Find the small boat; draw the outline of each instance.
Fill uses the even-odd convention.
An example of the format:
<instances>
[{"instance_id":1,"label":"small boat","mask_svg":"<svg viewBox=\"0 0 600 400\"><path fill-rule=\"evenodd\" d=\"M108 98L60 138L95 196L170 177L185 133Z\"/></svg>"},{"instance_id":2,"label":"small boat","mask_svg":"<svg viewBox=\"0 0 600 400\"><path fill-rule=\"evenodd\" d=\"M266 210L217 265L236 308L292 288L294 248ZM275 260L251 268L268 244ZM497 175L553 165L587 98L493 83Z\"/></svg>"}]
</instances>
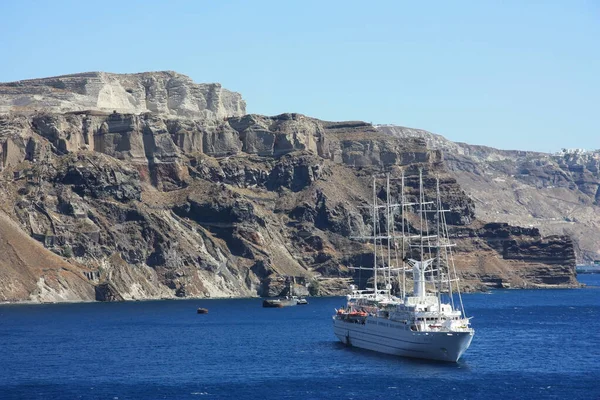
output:
<instances>
[{"instance_id":1,"label":"small boat","mask_svg":"<svg viewBox=\"0 0 600 400\"><path fill-rule=\"evenodd\" d=\"M263 299L263 307L268 308L280 308L289 306L304 305L308 304L308 301L304 298L293 295L293 282L288 276L287 282L289 295L280 297L268 299Z\"/></svg>"},{"instance_id":2,"label":"small boat","mask_svg":"<svg viewBox=\"0 0 600 400\"><path fill-rule=\"evenodd\" d=\"M271 299L267 299L263 300L263 307L268 308L280 308L290 306L294 306L298 304L297 302L297 298L288 296L284 297L282 297Z\"/></svg>"},{"instance_id":3,"label":"small boat","mask_svg":"<svg viewBox=\"0 0 600 400\"><path fill-rule=\"evenodd\" d=\"M197 314L206 314L208 313L208 309L204 308L198 308L197 310Z\"/></svg>"},{"instance_id":4,"label":"small boat","mask_svg":"<svg viewBox=\"0 0 600 400\"><path fill-rule=\"evenodd\" d=\"M307 299L302 297L298 298L297 299L297 305L307 305L308 303Z\"/></svg>"}]
</instances>

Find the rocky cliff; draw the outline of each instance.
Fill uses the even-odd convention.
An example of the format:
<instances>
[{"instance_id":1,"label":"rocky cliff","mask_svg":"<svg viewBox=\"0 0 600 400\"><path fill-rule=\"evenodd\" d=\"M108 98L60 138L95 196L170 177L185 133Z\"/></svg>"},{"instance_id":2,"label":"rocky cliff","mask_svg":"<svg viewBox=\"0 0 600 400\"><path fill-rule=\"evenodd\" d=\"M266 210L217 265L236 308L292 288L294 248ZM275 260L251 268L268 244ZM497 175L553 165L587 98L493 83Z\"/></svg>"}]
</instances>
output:
<instances>
[{"instance_id":1,"label":"rocky cliff","mask_svg":"<svg viewBox=\"0 0 600 400\"><path fill-rule=\"evenodd\" d=\"M350 233L366 233L371 219L363 206L371 196L371 174L386 171L397 177L404 170L410 191L417 192L416 172L424 170L426 191L431 194L439 177L444 206L452 210L448 217L455 239L461 243L457 259L468 287L575 285L573 244L565 237L542 238L538 230L485 224L476 218L476 206L446 169L441 150L428 148L423 138L395 138L364 122L327 122L292 113L271 117L243 114L243 100L219 87L220 101L209 102L198 85L176 73L151 73L120 76L94 73L23 82L22 97L36 96L44 110L13 110L0 116L0 252L12 255L0 261L0 301L120 300L154 298L276 295L285 287L285 277L295 276L297 292L334 294L345 288L354 273L348 266L372 263L371 247L349 240ZM101 102L91 89L76 89L87 75L108 82L115 94L119 85L130 95L137 93L130 84L152 81L169 89L172 78L185 83L188 102L172 100L173 90L140 106L133 99L122 108ZM12 104L20 95L18 84L4 84L10 94L0 95L0 104ZM49 82L65 82L60 97ZM397 187L388 193L381 187L377 195L398 197ZM158 87L144 93L159 93Z\"/></svg>"},{"instance_id":2,"label":"rocky cliff","mask_svg":"<svg viewBox=\"0 0 600 400\"><path fill-rule=\"evenodd\" d=\"M142 113L148 112L192 118L213 116L219 118L245 115L245 104L240 94L223 89L220 84L196 84L188 76L169 71L132 74L115 74L100 72L91 72L39 79L26 80L0 84L0 113L28 114L38 111L46 113L59 113L94 110L99 112Z\"/></svg>"},{"instance_id":3,"label":"rocky cliff","mask_svg":"<svg viewBox=\"0 0 600 400\"><path fill-rule=\"evenodd\" d=\"M378 126L379 131L398 138L420 138L426 140L429 148L442 151L449 170L476 205L474 214L480 219L486 221L502 221L517 225L536 228L544 235L565 235L573 239L579 263L588 263L595 259L600 259L600 150L590 151L576 149L570 150L566 149L554 154L534 152L500 150L488 147L456 143L426 131L396 126Z\"/></svg>"}]
</instances>

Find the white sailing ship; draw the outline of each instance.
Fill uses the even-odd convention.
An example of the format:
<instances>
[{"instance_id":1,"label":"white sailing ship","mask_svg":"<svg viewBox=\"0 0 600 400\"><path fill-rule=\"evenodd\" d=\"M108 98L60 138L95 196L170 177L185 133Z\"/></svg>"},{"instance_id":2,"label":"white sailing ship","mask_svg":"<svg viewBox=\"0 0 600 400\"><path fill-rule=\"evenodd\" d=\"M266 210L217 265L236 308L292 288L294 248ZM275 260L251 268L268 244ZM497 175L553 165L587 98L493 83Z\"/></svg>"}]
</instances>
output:
<instances>
[{"instance_id":1,"label":"white sailing ship","mask_svg":"<svg viewBox=\"0 0 600 400\"><path fill-rule=\"evenodd\" d=\"M352 286L345 306L337 310L333 318L334 334L346 345L399 356L456 362L468 348L474 336L474 330L465 314L452 254L452 245L449 241L445 214L446 210L442 210L438 179L436 201L425 201L422 176L419 172L419 198L412 201L405 195L404 174L401 179L401 189L398 204L392 204L390 197L390 180L387 174L387 192L385 204L378 200L376 193L377 177L373 177L373 198L372 211L373 235L359 238L368 241L374 245L374 262L372 268L357 267L373 271L372 286L362 291ZM408 235L408 216L411 215L413 230L418 229L421 233ZM400 216L401 232L395 232L394 216ZM412 275L413 287L412 294L407 289L408 275ZM396 280L399 295L392 295L392 280ZM427 219L427 213L434 216Z\"/></svg>"}]
</instances>

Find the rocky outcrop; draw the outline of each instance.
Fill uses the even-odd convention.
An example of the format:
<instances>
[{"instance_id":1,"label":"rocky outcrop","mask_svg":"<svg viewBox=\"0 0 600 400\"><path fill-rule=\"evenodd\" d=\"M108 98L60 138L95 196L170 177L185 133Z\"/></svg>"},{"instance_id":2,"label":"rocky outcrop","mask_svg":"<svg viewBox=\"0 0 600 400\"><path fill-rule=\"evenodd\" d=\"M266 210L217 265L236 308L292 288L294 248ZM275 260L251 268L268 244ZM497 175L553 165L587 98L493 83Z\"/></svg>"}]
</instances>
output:
<instances>
[{"instance_id":1,"label":"rocky outcrop","mask_svg":"<svg viewBox=\"0 0 600 400\"><path fill-rule=\"evenodd\" d=\"M83 265L70 263L62 257L46 250L42 244L34 239L4 212L0 211L0 266L0 301L24 301L43 302L74 301L89 301L95 299L94 289L85 276L91 270Z\"/></svg>"},{"instance_id":2,"label":"rocky outcrop","mask_svg":"<svg viewBox=\"0 0 600 400\"><path fill-rule=\"evenodd\" d=\"M440 150L450 171L475 204L475 215L482 220L507 222L511 224L538 228L542 235L565 235L573 239L578 263L587 263L600 258L600 151L566 150L553 154L534 152L500 150L488 147L452 142L440 136L425 131L395 126L379 126L379 131L398 138L423 138L430 148Z\"/></svg>"},{"instance_id":3,"label":"rocky outcrop","mask_svg":"<svg viewBox=\"0 0 600 400\"><path fill-rule=\"evenodd\" d=\"M531 287L549 287L555 285L573 286L577 284L575 277L575 253L573 243L568 236L555 236L543 237L537 228L525 228L502 223L489 223L481 225L476 223L469 226L455 227L452 232L454 239L458 244L456 248L458 265L463 272L463 277L470 287L479 288L482 284L488 287L506 288Z\"/></svg>"},{"instance_id":4,"label":"rocky outcrop","mask_svg":"<svg viewBox=\"0 0 600 400\"><path fill-rule=\"evenodd\" d=\"M372 200L371 176L386 171L396 178L405 173L408 196L418 193L418 173L423 172L425 195L431 198L439 181L443 207L452 211L446 217L461 245L457 258L462 274L472 289L500 283L515 287L574 284L572 244L564 237L544 238L537 231L503 225L486 225L477 219L476 203L465 194L457 177L448 173L441 149L430 149L422 137L395 138L364 122L326 122L298 114L284 114L272 117L237 114L232 105L225 114L217 103L188 118L189 104L161 97L158 89L149 91L150 100L146 109L103 113L84 102L82 111L0 114L0 206L13 234L27 237L32 256L9 266L0 263L0 299L45 301L84 300L114 301L152 298L281 295L286 282L295 281L294 293L339 294L353 277L365 282L368 276L357 276L349 266L373 264L371 247L349 239L349 235L368 235L372 218L363 206ZM77 101L69 92L89 97L91 81L80 87L80 75L57 81L64 83L62 99ZM126 88L147 78L137 74L113 77L102 75L96 78ZM49 80L25 84L24 96L32 90L45 91ZM376 193L381 200L400 197L396 184L388 194L382 186ZM22 258L20 240L12 239L5 250ZM181 79L176 73L160 73L155 79ZM190 86L187 96L199 96L201 90ZM51 94L46 97L51 111L56 100ZM407 217L405 223L411 231L414 221ZM167 109L156 106L164 99Z\"/></svg>"},{"instance_id":5,"label":"rocky outcrop","mask_svg":"<svg viewBox=\"0 0 600 400\"><path fill-rule=\"evenodd\" d=\"M188 76L169 71L132 74L115 74L100 72L92 72L39 79L25 80L7 83L0 83L0 113L12 112L17 114L37 112L54 113L61 113L83 111L132 113L136 114L150 112L157 114L196 118L216 117L220 118L245 115L245 103L239 94L222 88L220 84L196 84Z\"/></svg>"}]
</instances>

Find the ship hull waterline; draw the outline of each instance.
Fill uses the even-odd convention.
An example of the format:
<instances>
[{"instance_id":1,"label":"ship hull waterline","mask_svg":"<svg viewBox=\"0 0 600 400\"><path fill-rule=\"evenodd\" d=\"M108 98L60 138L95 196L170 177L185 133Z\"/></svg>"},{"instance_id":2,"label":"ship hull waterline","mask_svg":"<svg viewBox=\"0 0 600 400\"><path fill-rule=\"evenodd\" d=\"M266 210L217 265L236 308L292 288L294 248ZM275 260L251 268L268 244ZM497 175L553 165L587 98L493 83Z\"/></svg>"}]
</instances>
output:
<instances>
[{"instance_id":1,"label":"ship hull waterline","mask_svg":"<svg viewBox=\"0 0 600 400\"><path fill-rule=\"evenodd\" d=\"M452 362L457 362L470 345L474 335L474 331L456 332L419 332L408 330L405 324L375 317L367 317L364 324L360 322L350 322L334 318L334 333L341 342L349 346L397 356Z\"/></svg>"}]
</instances>

